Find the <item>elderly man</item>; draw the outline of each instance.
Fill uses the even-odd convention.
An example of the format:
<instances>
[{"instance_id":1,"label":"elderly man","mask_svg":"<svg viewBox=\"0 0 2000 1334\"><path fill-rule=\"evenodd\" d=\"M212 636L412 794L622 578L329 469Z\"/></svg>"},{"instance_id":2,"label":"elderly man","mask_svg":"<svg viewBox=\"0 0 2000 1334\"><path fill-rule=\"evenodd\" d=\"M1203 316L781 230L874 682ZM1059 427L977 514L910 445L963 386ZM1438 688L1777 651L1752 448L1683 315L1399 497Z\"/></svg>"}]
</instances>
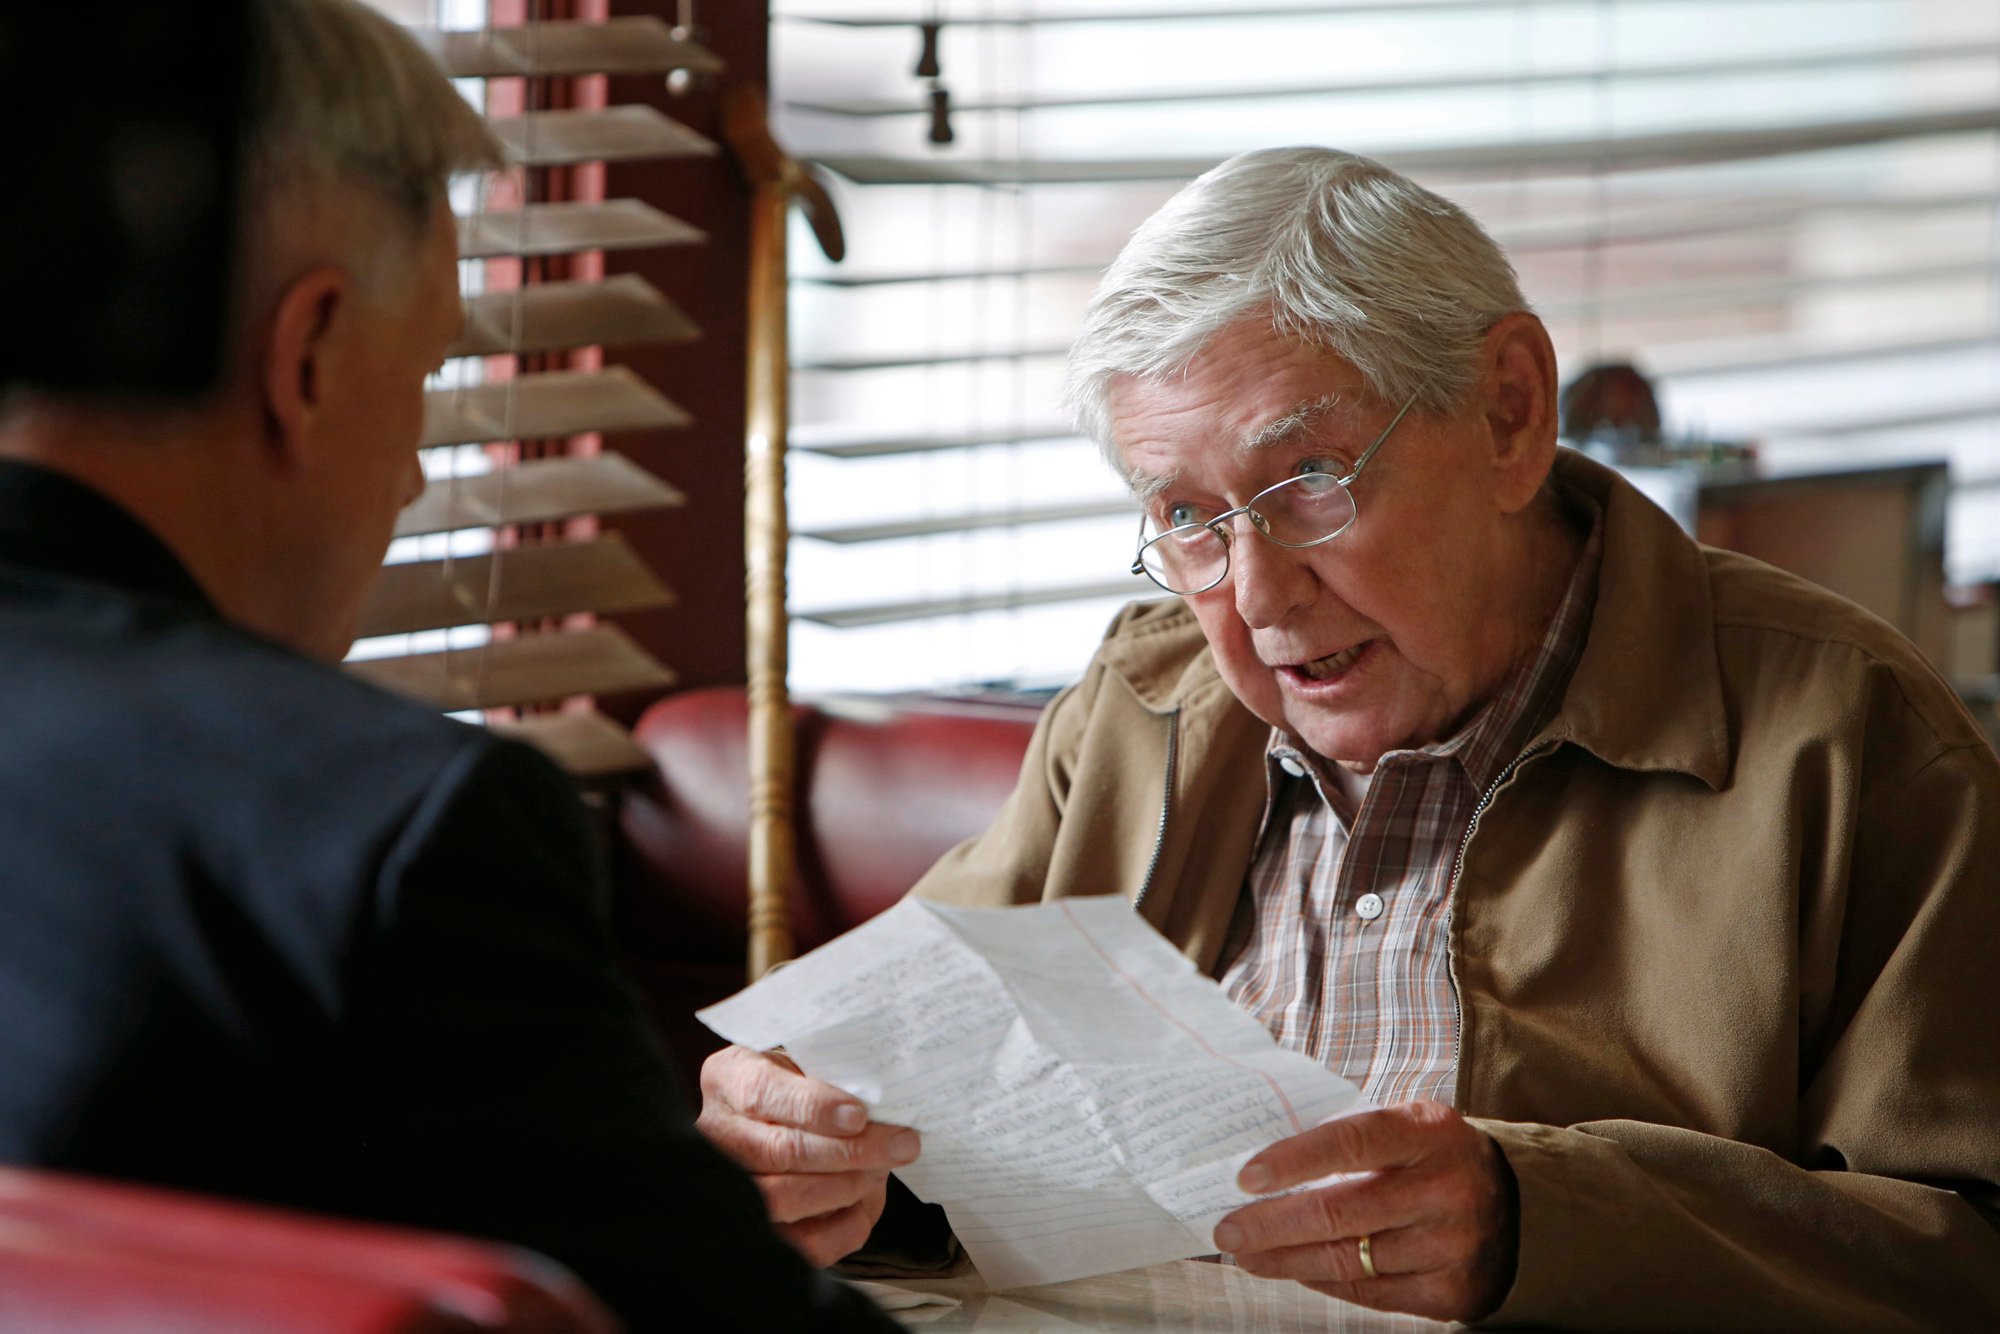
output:
<instances>
[{"instance_id":1,"label":"elderly man","mask_svg":"<svg viewBox=\"0 0 2000 1334\"><path fill-rule=\"evenodd\" d=\"M1240 1184L1262 1195L1340 1172L1362 1175L1243 1207L1216 1231L1241 1266L1370 1305L1455 1319L1610 1327L1946 1328L2000 1323L2000 1079L1990 1049L2000 985L1985 956L2000 933L2000 765L1944 683L1894 631L1846 603L1756 562L1700 547L1614 473L1555 446L1555 358L1503 255L1460 209L1370 161L1316 148L1246 154L1194 182L1141 228L1103 281L1071 356L1071 403L1144 504L1137 569L1180 598L1123 613L1080 682L1048 707L1017 788L990 832L950 853L914 892L970 905L1119 891L1287 1044L1350 1076L1379 1107L1275 1144L1246 1165ZM861 1246L884 1202L883 1173L918 1146L775 1057L729 1049L706 1069L703 1128L758 1175L774 1218L823 1262Z\"/></svg>"},{"instance_id":2,"label":"elderly man","mask_svg":"<svg viewBox=\"0 0 2000 1334\"><path fill-rule=\"evenodd\" d=\"M604 882L585 813L563 775L536 753L365 687L337 671L400 508L422 485L416 450L425 383L462 327L447 173L496 159L484 126L407 34L354 0L261 0L250 149L255 180L228 379L205 400L178 407L17 399L0 412L0 908L0 1158L485 1235L534 1247L570 1264L638 1329L893 1329L861 1296L816 1273L773 1233L750 1183L700 1136L610 952Z\"/></svg>"}]
</instances>

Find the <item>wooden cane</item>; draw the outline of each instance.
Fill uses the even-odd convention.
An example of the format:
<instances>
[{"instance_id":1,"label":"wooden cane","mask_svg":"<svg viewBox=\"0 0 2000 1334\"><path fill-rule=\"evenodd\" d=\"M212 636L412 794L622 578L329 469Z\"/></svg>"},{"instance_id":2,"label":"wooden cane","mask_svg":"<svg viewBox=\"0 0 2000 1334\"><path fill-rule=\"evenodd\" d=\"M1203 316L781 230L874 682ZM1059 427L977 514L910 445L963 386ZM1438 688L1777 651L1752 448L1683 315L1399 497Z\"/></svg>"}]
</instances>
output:
<instances>
[{"instance_id":1,"label":"wooden cane","mask_svg":"<svg viewBox=\"0 0 2000 1334\"><path fill-rule=\"evenodd\" d=\"M752 982L793 953L788 897L794 856L794 740L787 680L786 558L788 539L785 482L788 411L787 220L793 202L800 203L823 250L836 262L844 255L844 239L829 195L804 166L783 153L771 135L762 94L752 87L736 87L724 101L724 136L754 190L750 215L745 504L749 790L748 976Z\"/></svg>"}]
</instances>

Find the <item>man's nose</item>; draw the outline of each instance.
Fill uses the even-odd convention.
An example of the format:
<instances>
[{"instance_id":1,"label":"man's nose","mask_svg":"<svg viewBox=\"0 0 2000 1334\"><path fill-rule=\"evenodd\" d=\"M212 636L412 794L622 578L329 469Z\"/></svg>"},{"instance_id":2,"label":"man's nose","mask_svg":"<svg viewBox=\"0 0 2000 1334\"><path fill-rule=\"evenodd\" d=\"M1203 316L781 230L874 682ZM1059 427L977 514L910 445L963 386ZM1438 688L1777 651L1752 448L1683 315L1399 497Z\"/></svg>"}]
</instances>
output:
<instances>
[{"instance_id":1,"label":"man's nose","mask_svg":"<svg viewBox=\"0 0 2000 1334\"><path fill-rule=\"evenodd\" d=\"M1308 551L1283 547L1257 532L1248 514L1235 521L1231 555L1230 579L1239 615L1251 629L1263 629L1279 624L1291 611L1312 599L1316 576L1308 565Z\"/></svg>"}]
</instances>

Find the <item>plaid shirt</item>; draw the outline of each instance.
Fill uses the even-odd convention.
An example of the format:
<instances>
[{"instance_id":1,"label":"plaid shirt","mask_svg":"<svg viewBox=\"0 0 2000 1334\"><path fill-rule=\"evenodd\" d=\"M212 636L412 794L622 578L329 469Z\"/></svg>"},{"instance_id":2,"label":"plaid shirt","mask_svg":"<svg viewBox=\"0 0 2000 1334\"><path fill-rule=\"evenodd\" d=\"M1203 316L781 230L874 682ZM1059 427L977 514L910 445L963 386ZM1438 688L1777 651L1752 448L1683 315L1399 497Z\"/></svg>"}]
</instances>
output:
<instances>
[{"instance_id":1,"label":"plaid shirt","mask_svg":"<svg viewBox=\"0 0 2000 1334\"><path fill-rule=\"evenodd\" d=\"M1535 656L1451 738L1421 748L1387 752L1367 780L1333 769L1276 728L1266 751L1269 792L1259 845L1224 953L1223 987L1232 1001L1262 1021L1281 1045L1300 1051L1353 1081L1378 1105L1423 1098L1452 1102L1457 1081L1457 996L1449 969L1448 934L1457 857L1482 798L1558 708L1587 635L1601 553L1601 512L1588 515L1589 535L1567 590Z\"/></svg>"}]
</instances>

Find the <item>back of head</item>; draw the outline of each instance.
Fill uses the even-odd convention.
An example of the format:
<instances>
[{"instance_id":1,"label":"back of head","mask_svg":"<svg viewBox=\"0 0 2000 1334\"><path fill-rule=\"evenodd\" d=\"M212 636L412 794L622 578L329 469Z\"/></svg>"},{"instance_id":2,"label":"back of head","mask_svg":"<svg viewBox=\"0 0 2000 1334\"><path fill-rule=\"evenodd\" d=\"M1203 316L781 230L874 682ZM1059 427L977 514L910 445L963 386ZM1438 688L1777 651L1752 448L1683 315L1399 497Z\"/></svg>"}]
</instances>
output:
<instances>
[{"instance_id":1,"label":"back of head","mask_svg":"<svg viewBox=\"0 0 2000 1334\"><path fill-rule=\"evenodd\" d=\"M395 298L417 263L454 173L501 166L503 155L481 116L462 98L434 59L399 25L358 0L257 0L249 6L249 90L243 118L243 181L228 342L234 371L242 371L268 310L287 284L312 263L335 263L349 270L369 296ZM26 389L0 396L0 447L23 425L70 428L82 415L108 413L124 435L173 417L176 405L148 400L84 399Z\"/></svg>"},{"instance_id":2,"label":"back of head","mask_svg":"<svg viewBox=\"0 0 2000 1334\"><path fill-rule=\"evenodd\" d=\"M356 237L356 253L344 257L364 280L380 280L397 259L415 255L455 173L498 166L501 154L482 118L460 96L432 57L399 25L358 0L261 0L253 9L253 89L246 131L250 263L271 263L296 212L322 213L359 194L387 215L379 235Z\"/></svg>"},{"instance_id":3,"label":"back of head","mask_svg":"<svg viewBox=\"0 0 2000 1334\"><path fill-rule=\"evenodd\" d=\"M226 619L301 651L333 660L345 653L400 509L423 485L418 453L426 377L452 347L462 316L447 194L451 173L498 161L485 123L408 32L357 0L259 0L251 9L251 100L242 129L245 183L228 352L217 389L189 402L27 399L0 411L0 456L63 472L123 507L171 550Z\"/></svg>"},{"instance_id":4,"label":"back of head","mask_svg":"<svg viewBox=\"0 0 2000 1334\"><path fill-rule=\"evenodd\" d=\"M1069 358L1066 400L1081 430L1097 441L1114 463L1107 400L1113 377L1159 378L1179 372L1218 332L1249 318L1266 318L1281 336L1334 352L1357 366L1376 395L1392 404L1413 397L1420 408L1443 413L1456 405L1470 388L1475 355L1487 329L1503 315L1528 309L1511 265L1490 237L1458 206L1368 158L1317 147L1294 147L1242 153L1195 179L1138 228L1094 294Z\"/></svg>"}]
</instances>

